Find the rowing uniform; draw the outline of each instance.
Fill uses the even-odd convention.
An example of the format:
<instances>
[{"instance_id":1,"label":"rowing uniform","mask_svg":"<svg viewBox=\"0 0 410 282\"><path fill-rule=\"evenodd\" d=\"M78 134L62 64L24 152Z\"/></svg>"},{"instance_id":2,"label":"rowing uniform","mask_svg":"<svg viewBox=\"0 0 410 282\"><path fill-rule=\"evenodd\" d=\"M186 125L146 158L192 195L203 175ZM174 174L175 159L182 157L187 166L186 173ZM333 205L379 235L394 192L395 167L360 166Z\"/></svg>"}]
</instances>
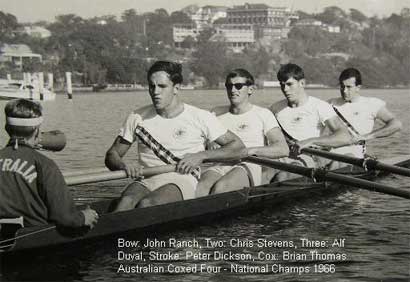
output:
<instances>
[{"instance_id":1,"label":"rowing uniform","mask_svg":"<svg viewBox=\"0 0 410 282\"><path fill-rule=\"evenodd\" d=\"M10 144L0 151L0 218L14 218L24 216L24 226L35 226L47 224L51 222L59 225L71 227L78 227L83 226L85 221L83 213L77 210L75 206L71 195L63 177L57 165L51 160L28 146L23 144L19 144L18 148L14 149Z\"/></svg>"},{"instance_id":2,"label":"rowing uniform","mask_svg":"<svg viewBox=\"0 0 410 282\"><path fill-rule=\"evenodd\" d=\"M370 133L373 129L374 124L378 111L386 105L386 103L380 99L376 98L359 96L357 100L353 102L346 102L341 98L336 98L329 100L329 103L335 107L338 112L342 115L342 121L346 124L351 134L356 136L357 134L364 135ZM364 158L364 145L351 145L333 149L332 152L343 154L351 154L358 158ZM343 120L344 118L348 123L348 124Z\"/></svg>"},{"instance_id":3,"label":"rowing uniform","mask_svg":"<svg viewBox=\"0 0 410 282\"><path fill-rule=\"evenodd\" d=\"M247 112L240 114L232 114L229 110L229 106L225 106L214 110L217 114L223 112L218 118L224 126L237 135L243 142L246 147L260 147L265 145L265 135L272 129L279 126L274 116L268 109L253 105L252 108ZM234 166L220 165L211 167L207 169L215 172L224 175L234 168L239 167L243 168L248 174L251 183L255 185L261 185L262 169L260 165L245 162Z\"/></svg>"},{"instance_id":4,"label":"rowing uniform","mask_svg":"<svg viewBox=\"0 0 410 282\"><path fill-rule=\"evenodd\" d=\"M155 153L138 138L136 131L138 127L142 127L160 144L178 158L182 158L186 154L204 151L206 142L213 142L221 136L226 134L227 130L218 120L214 115L209 112L184 103L184 111L174 118L165 118L157 114L153 106L149 105L135 111L129 115L120 130L119 136L131 143L138 142L138 150L141 164L146 167L150 167L164 165L164 161L159 158ZM143 179L141 182L148 190L153 191L166 184L174 184L179 187L184 199L190 199L195 197L195 191L198 181L192 174L181 174L174 172L170 172Z\"/></svg>"},{"instance_id":5,"label":"rowing uniform","mask_svg":"<svg viewBox=\"0 0 410 282\"><path fill-rule=\"evenodd\" d=\"M317 98L309 96L306 103L298 107L293 108L288 106L288 101L286 100L279 101L271 106L271 110L274 114L279 124L282 128L288 141L291 138L298 141L302 141L311 138L320 137L326 126L325 123L328 120L337 116L330 104ZM300 154L297 159L284 158L285 162L300 164L304 166L312 167L316 166L316 161L310 156L304 154Z\"/></svg>"}]
</instances>

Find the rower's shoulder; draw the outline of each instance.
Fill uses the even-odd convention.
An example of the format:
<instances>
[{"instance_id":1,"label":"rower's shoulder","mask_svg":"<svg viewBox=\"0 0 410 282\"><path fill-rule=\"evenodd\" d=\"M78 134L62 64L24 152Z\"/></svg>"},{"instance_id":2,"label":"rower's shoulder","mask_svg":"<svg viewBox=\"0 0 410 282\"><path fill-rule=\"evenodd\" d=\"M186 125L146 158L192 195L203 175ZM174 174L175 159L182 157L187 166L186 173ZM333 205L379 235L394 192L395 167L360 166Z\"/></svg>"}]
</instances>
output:
<instances>
[{"instance_id":1,"label":"rower's shoulder","mask_svg":"<svg viewBox=\"0 0 410 282\"><path fill-rule=\"evenodd\" d=\"M141 107L134 110L130 113L130 116L132 116L135 118L145 120L143 119L148 119L153 117L157 115L157 114L153 105L148 105Z\"/></svg>"},{"instance_id":2,"label":"rower's shoulder","mask_svg":"<svg viewBox=\"0 0 410 282\"><path fill-rule=\"evenodd\" d=\"M385 104L387 103L383 100L379 98L373 97L364 96L360 96L363 102L367 103L376 104Z\"/></svg>"},{"instance_id":3,"label":"rower's shoulder","mask_svg":"<svg viewBox=\"0 0 410 282\"><path fill-rule=\"evenodd\" d=\"M251 111L255 114L262 117L271 116L273 115L273 112L269 109L271 108L267 108L256 105L253 105L252 109Z\"/></svg>"},{"instance_id":4,"label":"rower's shoulder","mask_svg":"<svg viewBox=\"0 0 410 282\"><path fill-rule=\"evenodd\" d=\"M285 100L281 100L273 104L269 107L269 109L273 114L277 114L278 113L282 110L286 108L288 105L287 101Z\"/></svg>"},{"instance_id":5,"label":"rower's shoulder","mask_svg":"<svg viewBox=\"0 0 410 282\"><path fill-rule=\"evenodd\" d=\"M228 112L229 112L229 107L230 109L229 105L221 105L223 106L218 106L213 108L212 110L211 108L211 112L215 114L217 116L223 115L224 114Z\"/></svg>"},{"instance_id":6,"label":"rower's shoulder","mask_svg":"<svg viewBox=\"0 0 410 282\"><path fill-rule=\"evenodd\" d=\"M204 109L188 104L185 103L184 106L184 113L185 117L187 116L193 120L200 121L198 122L205 123L210 122L210 121L215 119L215 114L211 113L211 111Z\"/></svg>"},{"instance_id":7,"label":"rower's shoulder","mask_svg":"<svg viewBox=\"0 0 410 282\"><path fill-rule=\"evenodd\" d=\"M340 97L333 97L335 98L328 99L327 102L328 103L331 105L338 106L340 106L344 104L346 102Z\"/></svg>"}]
</instances>

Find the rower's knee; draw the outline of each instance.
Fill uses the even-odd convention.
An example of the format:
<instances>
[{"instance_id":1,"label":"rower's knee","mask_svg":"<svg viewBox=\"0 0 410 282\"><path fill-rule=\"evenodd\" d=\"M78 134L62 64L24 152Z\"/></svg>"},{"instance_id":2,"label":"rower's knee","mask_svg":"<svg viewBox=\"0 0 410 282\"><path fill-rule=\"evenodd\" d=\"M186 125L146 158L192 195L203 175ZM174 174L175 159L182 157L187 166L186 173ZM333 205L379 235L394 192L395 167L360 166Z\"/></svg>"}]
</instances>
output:
<instances>
[{"instance_id":1,"label":"rower's knee","mask_svg":"<svg viewBox=\"0 0 410 282\"><path fill-rule=\"evenodd\" d=\"M278 172L274 175L270 181L270 183L279 182L285 181L290 179L291 178L291 174L288 173L283 171L279 171L281 172Z\"/></svg>"},{"instance_id":2,"label":"rower's knee","mask_svg":"<svg viewBox=\"0 0 410 282\"><path fill-rule=\"evenodd\" d=\"M123 211L132 209L136 207L142 198L144 198L150 191L146 188L138 183L133 183L129 185L128 185L124 191L123 192L121 198L120 198L117 206L114 211Z\"/></svg>"},{"instance_id":3,"label":"rower's knee","mask_svg":"<svg viewBox=\"0 0 410 282\"><path fill-rule=\"evenodd\" d=\"M140 208L144 208L154 206L159 204L159 202L152 198L146 198L142 199L139 203L138 207Z\"/></svg>"},{"instance_id":4,"label":"rower's knee","mask_svg":"<svg viewBox=\"0 0 410 282\"><path fill-rule=\"evenodd\" d=\"M221 180L219 181L217 181L214 185L211 192L213 194L217 194L222 193L226 191L227 183L225 181Z\"/></svg>"},{"instance_id":5,"label":"rower's knee","mask_svg":"<svg viewBox=\"0 0 410 282\"><path fill-rule=\"evenodd\" d=\"M124 211L132 209L138 204L139 199L135 197L130 195L125 195L127 196L122 196L115 210L113 211L117 212L120 211Z\"/></svg>"},{"instance_id":6,"label":"rower's knee","mask_svg":"<svg viewBox=\"0 0 410 282\"><path fill-rule=\"evenodd\" d=\"M203 197L209 195L212 185L211 183L203 182L199 182L196 188L195 194L196 198L201 197Z\"/></svg>"}]
</instances>

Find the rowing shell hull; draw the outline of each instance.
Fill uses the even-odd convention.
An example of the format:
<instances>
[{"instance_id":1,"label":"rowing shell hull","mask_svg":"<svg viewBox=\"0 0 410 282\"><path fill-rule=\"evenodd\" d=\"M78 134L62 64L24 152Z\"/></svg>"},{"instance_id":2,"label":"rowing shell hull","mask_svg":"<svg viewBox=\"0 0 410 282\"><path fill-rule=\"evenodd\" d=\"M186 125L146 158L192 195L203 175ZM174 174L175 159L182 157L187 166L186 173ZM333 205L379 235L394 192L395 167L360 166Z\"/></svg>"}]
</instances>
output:
<instances>
[{"instance_id":1,"label":"rowing shell hull","mask_svg":"<svg viewBox=\"0 0 410 282\"><path fill-rule=\"evenodd\" d=\"M182 223L186 224L191 222L208 221L224 215L254 210L267 205L271 205L300 197L305 197L312 193L329 193L329 188L337 188L341 185L322 183L306 183L306 179L296 179L291 182L265 185L252 188L245 188L241 190L194 199L176 202L163 205L114 213L108 213L115 204L115 200L109 200L97 202L91 205L101 215L98 223L92 230L82 229L71 230L67 229L58 229L53 225L18 229L16 233L16 238L10 248L3 250L0 254L53 247L68 243L78 243L101 237L115 236L129 232L136 233L141 236L150 235L147 233L166 225L175 227ZM382 161L391 164L395 164L408 167L410 163L409 155ZM377 176L373 173L363 173L355 177L371 179ZM339 171L346 172L346 168Z\"/></svg>"}]
</instances>

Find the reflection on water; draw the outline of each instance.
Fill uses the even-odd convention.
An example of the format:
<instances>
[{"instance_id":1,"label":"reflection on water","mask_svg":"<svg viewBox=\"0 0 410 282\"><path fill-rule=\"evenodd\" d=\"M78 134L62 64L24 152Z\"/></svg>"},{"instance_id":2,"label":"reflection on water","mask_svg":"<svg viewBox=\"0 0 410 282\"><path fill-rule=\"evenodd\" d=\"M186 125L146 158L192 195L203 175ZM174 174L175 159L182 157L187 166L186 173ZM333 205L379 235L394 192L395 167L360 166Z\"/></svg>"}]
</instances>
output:
<instances>
[{"instance_id":1,"label":"reflection on water","mask_svg":"<svg viewBox=\"0 0 410 282\"><path fill-rule=\"evenodd\" d=\"M270 207L258 213L219 219L210 223L194 225L172 232L149 233L148 237L162 242L174 237L181 241L198 240L199 247L128 248L126 252L137 253L142 251L145 258L152 252L179 254L178 260L134 262L130 265L146 265L153 262L165 267L170 264L185 266L202 263L211 269L222 269L220 273L160 274L116 273L121 262L118 258L117 238L90 243L79 248L68 248L48 253L37 253L14 259L2 260L1 280L24 281L182 281L355 281L409 281L410 237L409 223L410 207L408 201L393 197L361 190L352 189L325 196L318 196ZM118 93L84 94L75 96L73 102L60 95L54 103L44 103L46 120L43 130L60 129L66 133L68 141L66 149L58 153L47 153L64 170L73 170L92 167L102 167L105 151L111 144L123 120L132 109L149 103L149 96L143 92L133 93ZM408 123L408 90L376 90L367 93L372 96L379 97L387 101L389 107L404 123L403 131L390 138L370 142L370 152L381 157L389 157L410 153L408 145L410 130ZM232 265L261 267L266 264L266 260L253 260L217 259L215 252L238 253L257 258L260 253L279 254L277 260L268 263L292 266L294 270L309 269L309 273L277 273L271 269L266 273L230 273ZM112 183L97 184L74 187L73 192L79 203L118 196L127 179L113 187ZM221 91L187 91L180 94L185 101L208 109L225 103L225 94ZM281 256L285 252L310 255L311 250L326 254L345 254L345 259L330 261L292 259L286 260ZM278 90L269 91L263 90L254 95L255 103L264 106L282 98ZM312 240L333 242L334 239L344 239L345 245L341 247L327 245L323 247L301 247L301 238ZM400 176L390 176L379 181L397 187L409 187L408 180ZM296 246L277 248L257 245L258 240L292 242ZM4 118L3 113L4 101L0 101L0 145L4 145L7 140L3 127ZM323 263L334 264L335 273L315 272L314 266ZM338 95L338 90L320 90L312 93L320 98L325 99ZM229 242L241 242L234 247L229 243L222 247L207 247L206 239ZM201 261L186 257L187 251L210 257ZM146 240L139 234L127 234L126 240ZM130 161L135 158L134 152L129 152L127 157ZM249 242L255 243L250 247Z\"/></svg>"}]
</instances>

